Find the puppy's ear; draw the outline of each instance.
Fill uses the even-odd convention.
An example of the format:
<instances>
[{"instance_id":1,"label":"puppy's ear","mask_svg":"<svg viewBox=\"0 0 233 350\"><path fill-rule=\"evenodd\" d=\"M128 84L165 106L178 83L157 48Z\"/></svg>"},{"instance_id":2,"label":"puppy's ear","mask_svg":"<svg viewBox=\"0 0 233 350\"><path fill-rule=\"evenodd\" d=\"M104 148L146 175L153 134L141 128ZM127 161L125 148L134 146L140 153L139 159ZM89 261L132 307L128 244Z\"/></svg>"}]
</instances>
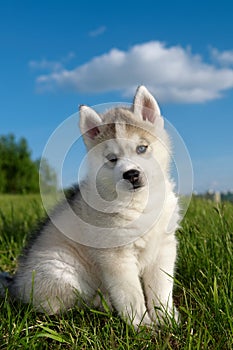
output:
<instances>
[{"instance_id":1,"label":"puppy's ear","mask_svg":"<svg viewBox=\"0 0 233 350\"><path fill-rule=\"evenodd\" d=\"M154 125L159 124L164 120L161 116L160 109L155 99L146 88L146 87L142 85L138 87L138 88L135 95L133 105L133 110L136 115L141 117L144 121L148 121ZM159 125L162 126L164 125Z\"/></svg>"},{"instance_id":2,"label":"puppy's ear","mask_svg":"<svg viewBox=\"0 0 233 350\"><path fill-rule=\"evenodd\" d=\"M85 105L81 105L79 108L80 116L79 126L85 142L88 146L91 143L100 132L99 127L102 123L102 121L99 115L91 108Z\"/></svg>"}]
</instances>

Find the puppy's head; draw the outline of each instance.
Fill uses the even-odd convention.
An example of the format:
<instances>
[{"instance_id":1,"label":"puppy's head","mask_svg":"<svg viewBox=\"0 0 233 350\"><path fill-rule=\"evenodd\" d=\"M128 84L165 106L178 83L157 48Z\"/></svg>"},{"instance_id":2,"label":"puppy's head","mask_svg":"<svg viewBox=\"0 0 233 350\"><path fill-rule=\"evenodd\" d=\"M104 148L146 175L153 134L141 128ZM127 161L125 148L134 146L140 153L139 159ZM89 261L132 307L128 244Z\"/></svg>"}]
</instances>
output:
<instances>
[{"instance_id":1,"label":"puppy's head","mask_svg":"<svg viewBox=\"0 0 233 350\"><path fill-rule=\"evenodd\" d=\"M95 183L101 196L114 199L116 195L117 190L136 194L146 189L157 180L168 171L169 155L169 142L167 134L164 129L163 119L161 116L159 106L154 98L144 86L140 86L137 90L135 95L133 104L130 108L118 107L110 110L103 114L99 114L91 108L84 105L80 106L80 128L88 153L89 175Z\"/></svg>"}]
</instances>

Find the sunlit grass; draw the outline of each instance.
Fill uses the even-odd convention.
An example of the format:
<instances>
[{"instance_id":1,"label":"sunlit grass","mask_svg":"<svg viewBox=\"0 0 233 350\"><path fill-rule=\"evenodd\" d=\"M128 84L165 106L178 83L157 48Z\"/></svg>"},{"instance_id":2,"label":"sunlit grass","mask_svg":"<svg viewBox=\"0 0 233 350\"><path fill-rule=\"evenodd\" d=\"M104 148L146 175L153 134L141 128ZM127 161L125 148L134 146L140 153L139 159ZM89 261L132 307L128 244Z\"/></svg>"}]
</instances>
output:
<instances>
[{"instance_id":1,"label":"sunlit grass","mask_svg":"<svg viewBox=\"0 0 233 350\"><path fill-rule=\"evenodd\" d=\"M168 324L161 328L154 329L142 328L138 331L127 325L114 313L113 314L106 308L105 313L85 308L81 310L76 308L60 316L52 316L38 314L28 305L13 304L7 295L4 300L0 300L0 349L136 349L140 350L147 349L232 349L233 319L233 205L229 203L216 205L211 202L194 199L177 235L179 240L179 249L175 282L174 298L181 315L181 324ZM39 196L0 196L0 270L13 272L16 266L16 259L25 241L27 235L44 213Z\"/></svg>"}]
</instances>

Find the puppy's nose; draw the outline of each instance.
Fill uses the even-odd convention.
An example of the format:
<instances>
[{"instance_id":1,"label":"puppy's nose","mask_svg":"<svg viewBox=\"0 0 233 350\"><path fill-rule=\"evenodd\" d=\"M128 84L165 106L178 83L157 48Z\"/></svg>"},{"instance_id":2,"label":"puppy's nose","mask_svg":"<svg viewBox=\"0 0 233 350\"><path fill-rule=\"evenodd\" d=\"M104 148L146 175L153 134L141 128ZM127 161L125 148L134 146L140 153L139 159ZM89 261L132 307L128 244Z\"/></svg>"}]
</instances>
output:
<instances>
[{"instance_id":1,"label":"puppy's nose","mask_svg":"<svg viewBox=\"0 0 233 350\"><path fill-rule=\"evenodd\" d=\"M130 170L129 170L123 173L123 178L126 180L130 181L131 184L134 184L138 182L139 181L139 177L140 173L137 169L132 169Z\"/></svg>"}]
</instances>

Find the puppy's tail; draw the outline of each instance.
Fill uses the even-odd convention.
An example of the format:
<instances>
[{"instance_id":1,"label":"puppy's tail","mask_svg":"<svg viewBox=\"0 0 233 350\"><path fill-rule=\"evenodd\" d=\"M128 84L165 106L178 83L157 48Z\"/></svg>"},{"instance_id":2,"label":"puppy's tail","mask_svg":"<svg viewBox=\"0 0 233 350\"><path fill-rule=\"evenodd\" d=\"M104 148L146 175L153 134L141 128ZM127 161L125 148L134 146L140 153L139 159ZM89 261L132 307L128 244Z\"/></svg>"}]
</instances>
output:
<instances>
[{"instance_id":1,"label":"puppy's tail","mask_svg":"<svg viewBox=\"0 0 233 350\"><path fill-rule=\"evenodd\" d=\"M0 296L2 299L5 295L6 291L10 285L12 283L13 279L7 272L0 272Z\"/></svg>"}]
</instances>

